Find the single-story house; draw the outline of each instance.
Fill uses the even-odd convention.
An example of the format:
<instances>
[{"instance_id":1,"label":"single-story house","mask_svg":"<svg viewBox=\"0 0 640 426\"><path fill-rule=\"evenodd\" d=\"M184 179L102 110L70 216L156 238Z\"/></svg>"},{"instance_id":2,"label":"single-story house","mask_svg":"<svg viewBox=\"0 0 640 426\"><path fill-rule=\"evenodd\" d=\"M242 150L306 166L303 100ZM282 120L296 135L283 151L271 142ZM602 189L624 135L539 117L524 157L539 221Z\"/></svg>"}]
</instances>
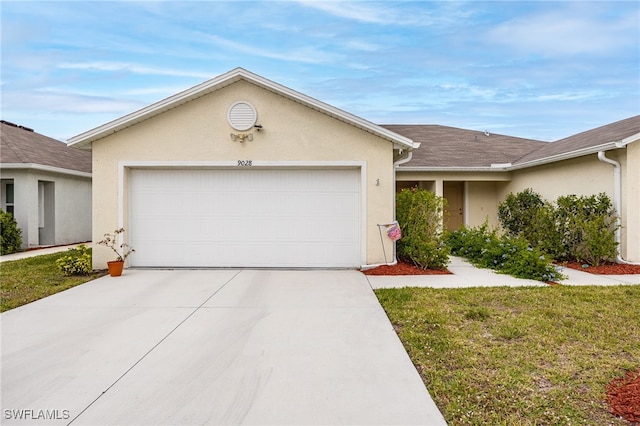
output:
<instances>
[{"instance_id":1,"label":"single-story house","mask_svg":"<svg viewBox=\"0 0 640 426\"><path fill-rule=\"evenodd\" d=\"M394 243L382 235L379 226L394 221L395 165L419 145L406 137L245 70L238 68L166 99L70 139L70 146L91 149L93 154L93 241L99 241L105 233L124 226L127 241L136 251L128 260L130 266L153 267L354 267L391 261ZM107 249L94 247L94 267L102 269L111 256Z\"/></svg>"},{"instance_id":2,"label":"single-story house","mask_svg":"<svg viewBox=\"0 0 640 426\"><path fill-rule=\"evenodd\" d=\"M483 222L486 216L494 224L499 201L509 192L527 187L546 188L544 182L550 174L562 175L567 166L600 149L621 161L621 196L638 198L637 165L635 187L626 164L640 164L638 149L639 128L634 141L623 139L607 140L584 149L580 143L558 141L563 151L546 154L548 143L437 126L378 125L240 68L69 139L70 146L93 150L93 241L99 241L105 233L124 226L126 242L137 250L127 261L135 267L362 267L393 261L393 243L383 231L395 219L394 202L397 188L419 184L449 198L449 207L459 213L459 223L471 225ZM570 188L567 181L567 192L597 193L603 190L613 195L613 166L597 159L598 184L582 190ZM623 246L626 256L638 256L638 247L628 242L639 235L628 217L623 220L627 241ZM103 247L94 247L94 267L102 268L113 256ZM550 197L556 186L541 192ZM544 167L554 169L556 163L561 171L544 171ZM633 203L638 201L624 201L624 210ZM582 171L579 164L570 170Z\"/></svg>"},{"instance_id":3,"label":"single-story house","mask_svg":"<svg viewBox=\"0 0 640 426\"><path fill-rule=\"evenodd\" d=\"M5 121L0 121L0 208L13 214L22 231L23 249L41 246L60 245L91 241L91 196L92 192L91 173L92 165L91 152L68 147L65 143L37 133L31 129Z\"/></svg>"}]
</instances>

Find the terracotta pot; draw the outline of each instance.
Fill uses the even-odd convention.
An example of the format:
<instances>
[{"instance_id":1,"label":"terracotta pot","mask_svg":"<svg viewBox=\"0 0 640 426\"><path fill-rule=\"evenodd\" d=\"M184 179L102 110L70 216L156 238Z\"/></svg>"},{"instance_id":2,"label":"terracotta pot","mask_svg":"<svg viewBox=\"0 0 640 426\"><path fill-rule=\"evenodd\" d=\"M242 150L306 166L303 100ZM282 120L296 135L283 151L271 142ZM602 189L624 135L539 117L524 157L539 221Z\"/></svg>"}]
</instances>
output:
<instances>
[{"instance_id":1,"label":"terracotta pot","mask_svg":"<svg viewBox=\"0 0 640 426\"><path fill-rule=\"evenodd\" d=\"M114 277L121 276L123 270L124 262L125 261L108 261L107 264L110 276Z\"/></svg>"}]
</instances>

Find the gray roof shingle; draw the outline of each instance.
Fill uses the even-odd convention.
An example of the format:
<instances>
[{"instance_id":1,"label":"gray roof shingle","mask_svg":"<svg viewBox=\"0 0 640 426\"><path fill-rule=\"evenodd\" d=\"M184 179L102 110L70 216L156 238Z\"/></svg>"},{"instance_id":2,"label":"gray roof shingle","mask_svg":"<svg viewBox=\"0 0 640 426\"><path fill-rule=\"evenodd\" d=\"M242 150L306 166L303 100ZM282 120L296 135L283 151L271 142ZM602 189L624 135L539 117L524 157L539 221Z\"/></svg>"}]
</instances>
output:
<instances>
[{"instance_id":1,"label":"gray roof shingle","mask_svg":"<svg viewBox=\"0 0 640 426\"><path fill-rule=\"evenodd\" d=\"M414 150L412 160L400 166L400 168L442 168L447 169L490 168L492 164L501 164L510 163L515 166L547 159L551 160L557 156L576 156L584 155L602 145L623 140L640 132L640 115L638 115L593 129L553 142L547 142L437 125L382 125L386 128L421 143L420 148Z\"/></svg>"},{"instance_id":2,"label":"gray roof shingle","mask_svg":"<svg viewBox=\"0 0 640 426\"><path fill-rule=\"evenodd\" d=\"M457 128L438 125L382 125L386 128L421 143L420 148L413 150L412 160L402 165L401 168L421 167L434 168L483 168L500 163L511 163L532 151L548 144L547 142Z\"/></svg>"},{"instance_id":3,"label":"gray roof shingle","mask_svg":"<svg viewBox=\"0 0 640 426\"><path fill-rule=\"evenodd\" d=\"M569 153L584 150L613 142L619 142L635 134L640 133L640 115L638 115L580 133L571 136L545 145L525 155L513 163L516 164L521 164Z\"/></svg>"},{"instance_id":4,"label":"gray roof shingle","mask_svg":"<svg viewBox=\"0 0 640 426\"><path fill-rule=\"evenodd\" d=\"M63 142L37 133L29 129L4 121L0 121L0 163L35 164L88 173L92 172L92 156L91 152L69 147Z\"/></svg>"}]
</instances>

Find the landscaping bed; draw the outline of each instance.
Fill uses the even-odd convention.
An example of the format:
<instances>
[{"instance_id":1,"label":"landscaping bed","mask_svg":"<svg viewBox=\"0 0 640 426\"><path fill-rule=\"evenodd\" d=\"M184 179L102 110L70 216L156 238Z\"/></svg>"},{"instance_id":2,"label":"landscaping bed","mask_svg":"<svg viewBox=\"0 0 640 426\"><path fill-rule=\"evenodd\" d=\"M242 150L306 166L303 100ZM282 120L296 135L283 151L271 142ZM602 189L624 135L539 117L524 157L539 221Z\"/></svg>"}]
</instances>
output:
<instances>
[{"instance_id":1,"label":"landscaping bed","mask_svg":"<svg viewBox=\"0 0 640 426\"><path fill-rule=\"evenodd\" d=\"M593 274L606 275L617 275L640 274L640 265L634 265L611 263L602 264L598 266L589 266L585 267L581 264L577 262L567 262L560 265L576 270L579 270Z\"/></svg>"},{"instance_id":2,"label":"landscaping bed","mask_svg":"<svg viewBox=\"0 0 640 426\"><path fill-rule=\"evenodd\" d=\"M635 371L630 371L623 377L615 379L607 386L607 402L610 408L610 412L614 415L619 416L627 420L633 424L640 424L640 370Z\"/></svg>"},{"instance_id":3,"label":"landscaping bed","mask_svg":"<svg viewBox=\"0 0 640 426\"><path fill-rule=\"evenodd\" d=\"M444 270L436 269L423 269L406 262L399 261L396 265L384 265L372 269L361 271L366 275L440 275L451 274L451 272L445 269Z\"/></svg>"}]
</instances>

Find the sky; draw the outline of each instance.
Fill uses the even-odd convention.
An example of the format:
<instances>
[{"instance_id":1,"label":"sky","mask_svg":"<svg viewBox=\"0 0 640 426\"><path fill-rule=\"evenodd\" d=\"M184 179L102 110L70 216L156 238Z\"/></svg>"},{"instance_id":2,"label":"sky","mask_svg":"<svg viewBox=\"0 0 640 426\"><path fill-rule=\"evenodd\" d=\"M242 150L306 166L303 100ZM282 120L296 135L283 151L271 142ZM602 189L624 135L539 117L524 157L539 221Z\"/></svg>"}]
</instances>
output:
<instances>
[{"instance_id":1,"label":"sky","mask_svg":"<svg viewBox=\"0 0 640 426\"><path fill-rule=\"evenodd\" d=\"M551 141L640 114L640 2L636 1L315 1L19 1L0 1L1 31L0 118L63 141L239 67L377 124L436 124L547 141Z\"/></svg>"}]
</instances>

